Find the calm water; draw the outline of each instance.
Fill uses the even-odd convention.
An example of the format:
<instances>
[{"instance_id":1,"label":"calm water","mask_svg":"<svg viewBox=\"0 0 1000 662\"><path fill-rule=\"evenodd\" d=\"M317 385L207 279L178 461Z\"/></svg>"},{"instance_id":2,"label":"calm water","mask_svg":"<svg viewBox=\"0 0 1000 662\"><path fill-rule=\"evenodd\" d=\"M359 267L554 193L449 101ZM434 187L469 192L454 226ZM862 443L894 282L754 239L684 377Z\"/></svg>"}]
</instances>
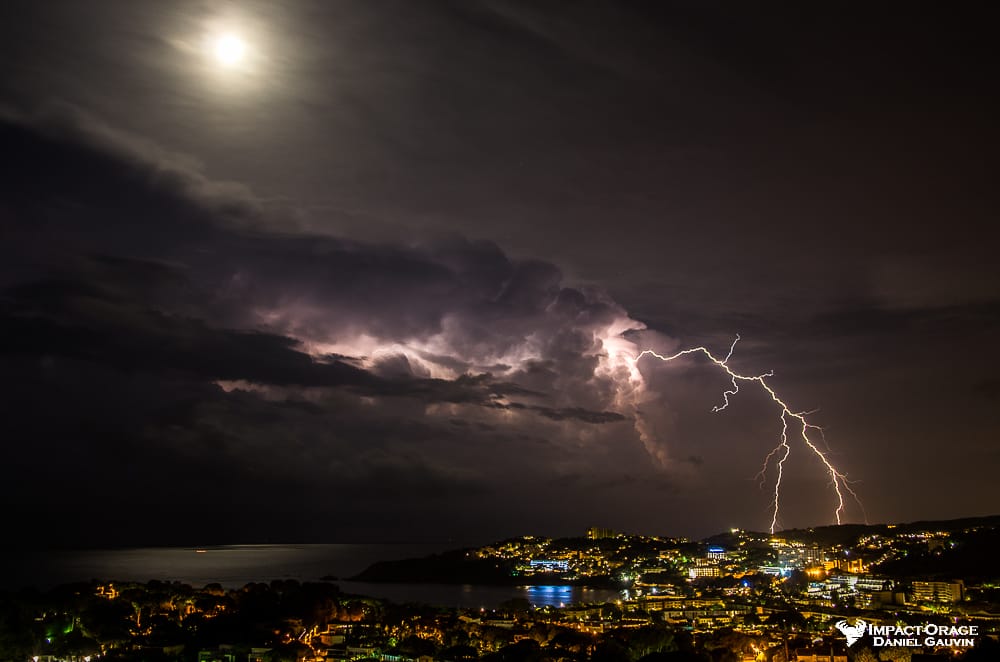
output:
<instances>
[{"instance_id":1,"label":"calm water","mask_svg":"<svg viewBox=\"0 0 1000 662\"><path fill-rule=\"evenodd\" d=\"M190 548L146 548L103 550L24 552L4 552L0 557L0 588L12 589L27 586L47 588L63 583L93 579L143 582L153 579L182 582L195 586L216 583L235 588L250 582L268 582L274 579L296 579L302 581L315 581L324 576L351 577L377 561L419 557L453 548L454 544L328 544L324 545L245 545L208 547L201 551ZM405 584L373 584L339 580L335 582L346 592L383 598L398 602L419 602L452 607L491 607L511 598L524 597L537 606L609 601L618 598L616 591L563 586L505 587L470 585Z\"/></svg>"},{"instance_id":2,"label":"calm water","mask_svg":"<svg viewBox=\"0 0 1000 662\"><path fill-rule=\"evenodd\" d=\"M547 606L560 607L582 602L609 602L621 598L620 594L615 590L570 586L543 586L507 587L472 585L404 584L371 584L352 582L338 582L343 591L383 598L396 602L420 602L442 606L475 608L484 607L494 607L511 598L526 598L536 607Z\"/></svg>"}]
</instances>

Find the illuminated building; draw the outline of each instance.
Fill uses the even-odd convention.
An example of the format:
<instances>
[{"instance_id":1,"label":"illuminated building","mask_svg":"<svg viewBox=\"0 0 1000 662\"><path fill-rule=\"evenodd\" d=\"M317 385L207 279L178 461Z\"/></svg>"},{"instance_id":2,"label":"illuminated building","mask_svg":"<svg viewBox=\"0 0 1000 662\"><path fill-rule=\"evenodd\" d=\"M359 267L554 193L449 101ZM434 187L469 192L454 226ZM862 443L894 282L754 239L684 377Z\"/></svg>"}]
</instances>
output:
<instances>
[{"instance_id":1,"label":"illuminated building","mask_svg":"<svg viewBox=\"0 0 1000 662\"><path fill-rule=\"evenodd\" d=\"M591 527L586 530L586 537L592 540L614 538L616 534L612 529L606 528Z\"/></svg>"},{"instance_id":2,"label":"illuminated building","mask_svg":"<svg viewBox=\"0 0 1000 662\"><path fill-rule=\"evenodd\" d=\"M837 568L842 571L860 574L865 572L866 569L862 559L840 559L837 563Z\"/></svg>"},{"instance_id":3,"label":"illuminated building","mask_svg":"<svg viewBox=\"0 0 1000 662\"><path fill-rule=\"evenodd\" d=\"M800 649L795 652L797 662L848 662L848 657L846 651L840 651L834 652L832 648Z\"/></svg>"},{"instance_id":4,"label":"illuminated building","mask_svg":"<svg viewBox=\"0 0 1000 662\"><path fill-rule=\"evenodd\" d=\"M893 587L893 581L885 578L877 577L868 575L858 576L854 585L860 591L874 592L891 591Z\"/></svg>"},{"instance_id":5,"label":"illuminated building","mask_svg":"<svg viewBox=\"0 0 1000 662\"><path fill-rule=\"evenodd\" d=\"M777 566L769 565L767 566L759 566L758 571L764 574L781 577L788 577L795 568L786 566Z\"/></svg>"},{"instance_id":6,"label":"illuminated building","mask_svg":"<svg viewBox=\"0 0 1000 662\"><path fill-rule=\"evenodd\" d=\"M806 565L818 565L823 563L825 555L821 549L817 547L812 547L802 550L801 556Z\"/></svg>"},{"instance_id":7,"label":"illuminated building","mask_svg":"<svg viewBox=\"0 0 1000 662\"><path fill-rule=\"evenodd\" d=\"M699 566L695 566L689 569L689 577L693 579L704 577L721 577L721 572L717 565L699 565Z\"/></svg>"},{"instance_id":8,"label":"illuminated building","mask_svg":"<svg viewBox=\"0 0 1000 662\"><path fill-rule=\"evenodd\" d=\"M811 582L807 591L810 597L817 598L831 599L835 594L842 598L852 596L864 596L862 602L871 603L875 600L870 594L879 594L878 600L887 603L892 603L894 599L892 591L895 583L887 578L868 575L832 575L822 582Z\"/></svg>"},{"instance_id":9,"label":"illuminated building","mask_svg":"<svg viewBox=\"0 0 1000 662\"><path fill-rule=\"evenodd\" d=\"M231 646L221 645L218 649L210 650L200 650L197 657L198 662L236 662L236 656Z\"/></svg>"},{"instance_id":10,"label":"illuminated building","mask_svg":"<svg viewBox=\"0 0 1000 662\"><path fill-rule=\"evenodd\" d=\"M912 593L914 601L919 602L952 603L960 602L964 597L964 583L961 581L947 582L915 581L912 584Z\"/></svg>"}]
</instances>

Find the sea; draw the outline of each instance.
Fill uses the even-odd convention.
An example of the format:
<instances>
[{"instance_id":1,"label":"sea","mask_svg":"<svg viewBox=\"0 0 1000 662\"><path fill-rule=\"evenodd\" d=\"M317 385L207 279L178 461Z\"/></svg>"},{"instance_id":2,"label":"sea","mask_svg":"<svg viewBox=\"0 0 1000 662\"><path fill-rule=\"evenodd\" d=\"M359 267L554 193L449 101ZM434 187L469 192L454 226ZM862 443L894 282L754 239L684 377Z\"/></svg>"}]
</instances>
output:
<instances>
[{"instance_id":1,"label":"sea","mask_svg":"<svg viewBox=\"0 0 1000 662\"><path fill-rule=\"evenodd\" d=\"M455 545L394 543L390 544L271 544L198 547L157 547L93 550L3 551L0 555L0 589L7 590L32 587L44 590L64 583L92 581L145 582L150 580L177 581L197 587L216 582L227 588L238 588L250 583L286 579L302 581L332 581L344 592L384 599L398 603L418 603L457 608L491 608L513 598L525 598L536 607L615 601L620 597L615 590L553 584L549 586L509 586L430 584L372 583L348 580L375 562L420 557L444 551Z\"/></svg>"}]
</instances>

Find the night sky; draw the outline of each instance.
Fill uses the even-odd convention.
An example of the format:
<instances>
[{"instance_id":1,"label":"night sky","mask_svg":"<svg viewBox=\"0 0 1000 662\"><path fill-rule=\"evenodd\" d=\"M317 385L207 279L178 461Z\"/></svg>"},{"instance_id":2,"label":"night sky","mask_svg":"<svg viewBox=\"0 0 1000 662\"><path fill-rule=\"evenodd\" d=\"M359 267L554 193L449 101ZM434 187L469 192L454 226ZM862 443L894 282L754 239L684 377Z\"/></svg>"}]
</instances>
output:
<instances>
[{"instance_id":1,"label":"night sky","mask_svg":"<svg viewBox=\"0 0 1000 662\"><path fill-rule=\"evenodd\" d=\"M740 333L730 365L743 374L776 373L768 382L791 407L825 429L829 458L852 482L868 513L849 500L843 521L904 521L1000 513L1000 340L998 59L995 23L969 5L845 3L254 2L7 2L0 6L0 432L0 496L8 541L64 545L332 541L484 541L525 533L575 535L592 525L639 533L703 536L732 527L766 530L771 519L774 464L761 482L755 476L781 433L780 412L760 389L745 383L727 410L713 413L730 381L705 359L633 360L646 347L667 354L701 344L723 358ZM836 497L819 459L794 442L785 468L779 527L831 524Z\"/></svg>"}]
</instances>

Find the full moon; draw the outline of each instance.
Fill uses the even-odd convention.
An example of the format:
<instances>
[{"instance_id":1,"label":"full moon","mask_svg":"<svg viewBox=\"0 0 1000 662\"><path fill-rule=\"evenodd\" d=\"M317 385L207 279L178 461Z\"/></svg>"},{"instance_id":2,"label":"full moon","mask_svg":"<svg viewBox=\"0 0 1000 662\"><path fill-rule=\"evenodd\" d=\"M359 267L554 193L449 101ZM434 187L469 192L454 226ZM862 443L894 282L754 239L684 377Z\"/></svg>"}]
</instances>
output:
<instances>
[{"instance_id":1,"label":"full moon","mask_svg":"<svg viewBox=\"0 0 1000 662\"><path fill-rule=\"evenodd\" d=\"M245 58L246 52L246 44L239 36L232 34L225 34L220 36L215 40L213 48L213 53L217 61L221 64L227 66L236 66Z\"/></svg>"}]
</instances>

